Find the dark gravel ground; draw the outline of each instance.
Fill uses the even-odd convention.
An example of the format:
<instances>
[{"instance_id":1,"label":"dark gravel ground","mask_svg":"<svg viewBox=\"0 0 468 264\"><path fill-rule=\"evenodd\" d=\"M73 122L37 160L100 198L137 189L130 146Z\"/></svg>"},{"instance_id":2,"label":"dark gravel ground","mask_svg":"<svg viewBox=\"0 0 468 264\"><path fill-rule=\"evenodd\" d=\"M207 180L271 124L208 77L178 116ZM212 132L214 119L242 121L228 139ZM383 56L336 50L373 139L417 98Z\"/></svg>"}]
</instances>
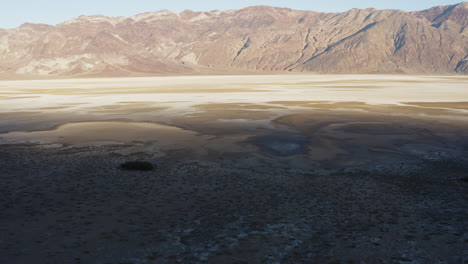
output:
<instances>
[{"instance_id":1,"label":"dark gravel ground","mask_svg":"<svg viewBox=\"0 0 468 264\"><path fill-rule=\"evenodd\" d=\"M389 164L380 168L371 168L298 171L275 169L271 166L236 167L236 158L228 156L218 159L195 160L183 158L183 150L159 159L152 159L143 155L131 157L113 154L112 147L64 148L47 148L29 145L2 145L0 149L0 263L263 263L467 263L468 182L460 180L468 176L468 164L453 160L424 160L413 162L411 168ZM118 167L129 159L148 160L156 166L152 171L125 171Z\"/></svg>"}]
</instances>

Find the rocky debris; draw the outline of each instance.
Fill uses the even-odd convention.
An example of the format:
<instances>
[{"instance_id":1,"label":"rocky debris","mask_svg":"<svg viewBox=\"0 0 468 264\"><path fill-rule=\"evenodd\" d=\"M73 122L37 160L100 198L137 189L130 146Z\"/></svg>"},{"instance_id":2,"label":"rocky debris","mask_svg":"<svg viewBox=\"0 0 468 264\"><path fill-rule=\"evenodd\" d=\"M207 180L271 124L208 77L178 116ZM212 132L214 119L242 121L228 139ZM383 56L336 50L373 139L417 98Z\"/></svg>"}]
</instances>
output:
<instances>
[{"instance_id":1,"label":"rocky debris","mask_svg":"<svg viewBox=\"0 0 468 264\"><path fill-rule=\"evenodd\" d=\"M417 172L396 174L392 172L366 173L365 166L361 172L322 175L279 172L272 170L256 171L256 167L242 169L226 166L223 162L184 160L184 155L169 157L162 160L166 165L153 173L130 177L124 171L111 167L121 157L113 155L107 147L91 147L84 149L43 148L39 146L11 145L0 148L1 179L0 199L4 205L0 219L0 263L231 263L389 263L463 263L465 221L468 210L465 197L466 186L449 181L452 169L435 170L422 162Z\"/></svg>"}]
</instances>

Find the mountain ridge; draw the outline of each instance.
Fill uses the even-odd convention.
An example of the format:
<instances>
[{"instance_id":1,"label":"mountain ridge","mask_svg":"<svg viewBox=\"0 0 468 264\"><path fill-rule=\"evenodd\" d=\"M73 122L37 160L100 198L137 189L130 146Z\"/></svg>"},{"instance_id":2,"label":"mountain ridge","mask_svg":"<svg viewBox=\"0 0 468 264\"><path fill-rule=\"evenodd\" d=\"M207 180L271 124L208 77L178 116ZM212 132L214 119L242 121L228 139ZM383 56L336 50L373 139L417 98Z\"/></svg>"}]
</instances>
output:
<instances>
[{"instance_id":1,"label":"mountain ridge","mask_svg":"<svg viewBox=\"0 0 468 264\"><path fill-rule=\"evenodd\" d=\"M177 14L167 10L143 13L128 17L109 17L101 15L80 16L56 25L26 23L14 29L0 29L0 74L56 76L106 76L110 75L129 76L133 74L158 75L196 74L214 72L259 71L336 73L468 74L468 1L455 5L434 7L426 10L410 12L399 10L355 9L340 13L324 13L266 6L256 6L233 10L198 12L186 10Z\"/></svg>"}]
</instances>

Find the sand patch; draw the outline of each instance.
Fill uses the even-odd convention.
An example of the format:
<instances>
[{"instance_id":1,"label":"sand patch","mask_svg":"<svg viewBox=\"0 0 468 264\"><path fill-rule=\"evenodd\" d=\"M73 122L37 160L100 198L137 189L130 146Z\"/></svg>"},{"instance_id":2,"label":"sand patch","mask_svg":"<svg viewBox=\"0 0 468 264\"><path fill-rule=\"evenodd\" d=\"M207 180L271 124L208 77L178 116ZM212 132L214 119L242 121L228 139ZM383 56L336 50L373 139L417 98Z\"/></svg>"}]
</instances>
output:
<instances>
[{"instance_id":1,"label":"sand patch","mask_svg":"<svg viewBox=\"0 0 468 264\"><path fill-rule=\"evenodd\" d=\"M91 107L87 109L89 109L89 113L102 114L110 114L114 115L125 114L135 114L139 113L156 112L168 109L168 107L146 106L137 107L132 105L131 106L125 105L106 105L108 106Z\"/></svg>"},{"instance_id":2,"label":"sand patch","mask_svg":"<svg viewBox=\"0 0 468 264\"><path fill-rule=\"evenodd\" d=\"M110 122L81 122L64 124L52 130L28 132L12 132L4 134L0 134L1 143L37 143L48 144L52 143L73 144L112 142L117 143L127 142L136 140L153 141L159 141L161 146L170 146L175 147L178 145L183 145L190 146L192 142L197 142L205 136L200 136L193 132L170 126L141 122L120 122L112 121Z\"/></svg>"},{"instance_id":3,"label":"sand patch","mask_svg":"<svg viewBox=\"0 0 468 264\"><path fill-rule=\"evenodd\" d=\"M185 130L177 127L152 123L144 122L104 121L97 121L93 122L83 122L69 123L62 125L50 130L29 132L21 131L17 131L0 134L0 144L40 144L47 145L56 144L76 146L85 146L120 145L123 147L113 152L123 155L145 154L157 157L165 156L169 152L182 151L188 155L191 153L197 156L203 156L210 155L211 152L219 153L230 152L248 152L255 151L254 147L243 143L251 134L219 137L221 136L202 135L190 130Z\"/></svg>"},{"instance_id":4,"label":"sand patch","mask_svg":"<svg viewBox=\"0 0 468 264\"><path fill-rule=\"evenodd\" d=\"M468 102L403 102L403 104L418 106L422 107L441 108L459 109L468 110Z\"/></svg>"},{"instance_id":5,"label":"sand patch","mask_svg":"<svg viewBox=\"0 0 468 264\"><path fill-rule=\"evenodd\" d=\"M204 110L220 110L233 109L237 110L238 109L243 110L241 109L248 110L258 110L279 109L286 109L283 107L275 106L259 104L245 103L211 103L212 104L207 104L197 105L193 106L193 107Z\"/></svg>"}]
</instances>

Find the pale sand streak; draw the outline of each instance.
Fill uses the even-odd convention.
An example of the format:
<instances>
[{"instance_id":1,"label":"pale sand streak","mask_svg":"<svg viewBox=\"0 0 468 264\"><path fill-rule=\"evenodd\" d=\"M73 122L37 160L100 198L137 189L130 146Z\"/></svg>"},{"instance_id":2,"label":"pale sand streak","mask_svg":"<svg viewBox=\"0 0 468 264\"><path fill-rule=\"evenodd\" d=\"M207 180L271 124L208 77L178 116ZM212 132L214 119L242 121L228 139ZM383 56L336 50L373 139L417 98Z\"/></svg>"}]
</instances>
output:
<instances>
[{"instance_id":1,"label":"pale sand streak","mask_svg":"<svg viewBox=\"0 0 468 264\"><path fill-rule=\"evenodd\" d=\"M164 103L178 101L177 106L187 106L206 103L262 103L270 101L306 101L359 101L374 104L396 104L402 102L439 102L468 101L468 77L463 76L443 77L429 76L364 75L275 75L273 76L215 76L131 78L97 79L44 80L32 81L6 81L0 82L0 96L16 97L33 96L40 96L40 98L20 98L16 100L6 100L0 99L0 112L7 112L21 110L33 110L39 108L59 106L64 104L81 103L89 107L115 104L122 101L129 102L147 101ZM365 89L370 85L383 88ZM78 105L74 109L81 109Z\"/></svg>"}]
</instances>

